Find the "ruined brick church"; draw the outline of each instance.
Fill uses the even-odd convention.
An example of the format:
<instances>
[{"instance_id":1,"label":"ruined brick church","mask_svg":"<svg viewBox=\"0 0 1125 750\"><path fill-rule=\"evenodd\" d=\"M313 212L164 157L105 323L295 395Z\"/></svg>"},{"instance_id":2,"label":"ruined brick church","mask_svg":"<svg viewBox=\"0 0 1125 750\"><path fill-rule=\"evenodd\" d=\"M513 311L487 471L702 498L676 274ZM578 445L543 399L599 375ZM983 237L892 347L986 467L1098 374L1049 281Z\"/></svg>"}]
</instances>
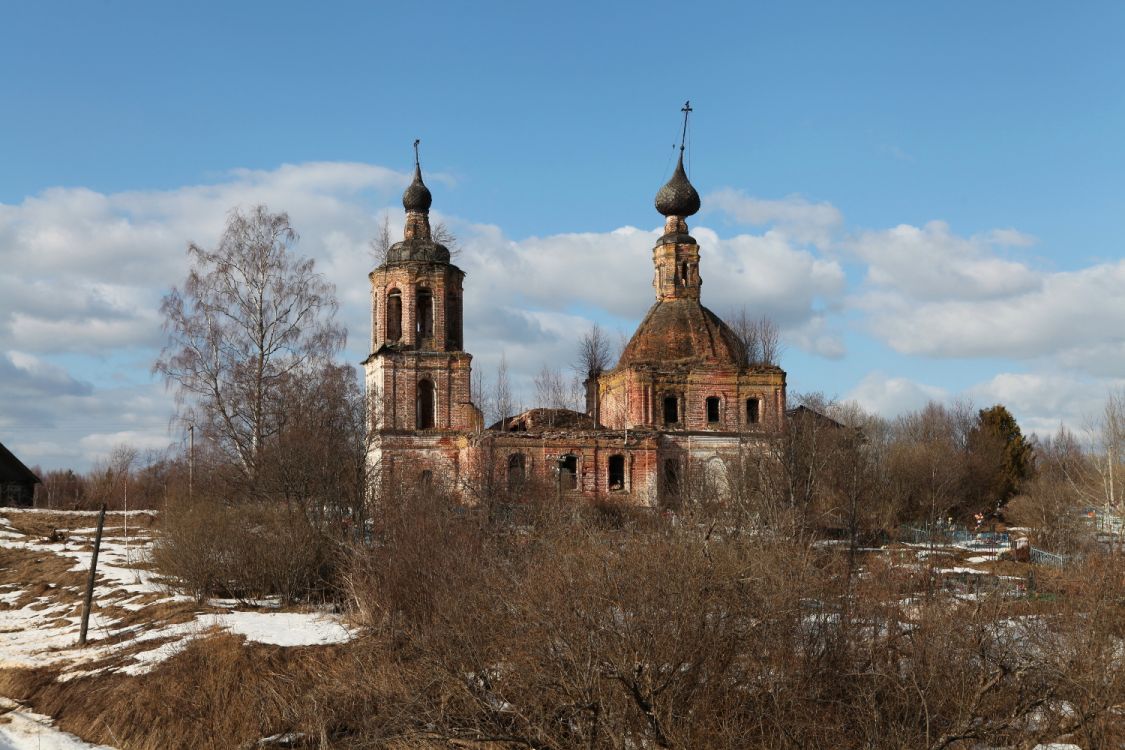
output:
<instances>
[{"instance_id":1,"label":"ruined brick church","mask_svg":"<svg viewBox=\"0 0 1125 750\"><path fill-rule=\"evenodd\" d=\"M384 490L437 483L470 502L485 490L517 491L522 487L549 486L564 494L591 499L615 498L649 506L678 493L686 482L703 477L721 487L728 462L760 446L763 440L781 430L785 418L786 374L779 366L747 364L736 332L701 303L701 252L686 223L700 208L700 198L684 171L683 146L672 178L657 193L654 206L667 220L653 250L655 302L624 349L615 367L587 382L586 413L541 408L510 416L485 429L480 409L470 401L471 356L464 348L463 271L451 262L450 251L433 237L428 216L432 201L416 156L413 180L402 197L406 216L404 239L390 247L384 262L369 274L372 292L372 352L364 362L370 404L371 462Z\"/></svg>"}]
</instances>

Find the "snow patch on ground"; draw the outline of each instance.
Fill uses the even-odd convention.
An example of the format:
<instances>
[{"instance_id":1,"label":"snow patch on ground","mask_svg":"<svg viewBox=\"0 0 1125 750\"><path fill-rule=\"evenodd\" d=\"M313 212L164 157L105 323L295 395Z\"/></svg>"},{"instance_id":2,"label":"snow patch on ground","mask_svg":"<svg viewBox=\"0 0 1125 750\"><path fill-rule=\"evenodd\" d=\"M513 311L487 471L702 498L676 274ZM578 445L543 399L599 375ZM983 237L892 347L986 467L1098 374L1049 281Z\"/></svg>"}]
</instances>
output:
<instances>
[{"instance_id":1,"label":"snow patch on ground","mask_svg":"<svg viewBox=\"0 0 1125 750\"><path fill-rule=\"evenodd\" d=\"M216 625L256 642L284 646L304 646L337 644L349 641L353 633L336 618L323 613L243 612L233 612L226 615L215 615Z\"/></svg>"},{"instance_id":2,"label":"snow patch on ground","mask_svg":"<svg viewBox=\"0 0 1125 750\"><path fill-rule=\"evenodd\" d=\"M24 709L18 703L0 697L0 750L114 750L111 746L89 744L75 736L57 729L50 718Z\"/></svg>"},{"instance_id":3,"label":"snow patch on ground","mask_svg":"<svg viewBox=\"0 0 1125 750\"><path fill-rule=\"evenodd\" d=\"M193 640L203 636L214 629L223 630L243 637L249 641L288 647L339 644L351 639L353 633L336 618L322 613L244 612L199 615L189 622L148 631L138 637L134 642L170 638L176 638L152 649L133 654L134 662L116 670L129 675L144 674L181 651Z\"/></svg>"}]
</instances>

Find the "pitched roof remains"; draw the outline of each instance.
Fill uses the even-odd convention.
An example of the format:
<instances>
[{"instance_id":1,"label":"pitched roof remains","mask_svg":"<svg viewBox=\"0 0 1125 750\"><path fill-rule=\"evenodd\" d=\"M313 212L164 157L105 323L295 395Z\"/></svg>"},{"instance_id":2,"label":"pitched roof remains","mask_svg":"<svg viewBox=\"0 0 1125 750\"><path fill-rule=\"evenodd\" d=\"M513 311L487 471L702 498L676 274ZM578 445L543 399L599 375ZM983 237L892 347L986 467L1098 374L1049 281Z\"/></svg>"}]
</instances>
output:
<instances>
[{"instance_id":1,"label":"pitched roof remains","mask_svg":"<svg viewBox=\"0 0 1125 750\"><path fill-rule=\"evenodd\" d=\"M0 442L0 483L15 482L22 482L41 483L40 479Z\"/></svg>"}]
</instances>

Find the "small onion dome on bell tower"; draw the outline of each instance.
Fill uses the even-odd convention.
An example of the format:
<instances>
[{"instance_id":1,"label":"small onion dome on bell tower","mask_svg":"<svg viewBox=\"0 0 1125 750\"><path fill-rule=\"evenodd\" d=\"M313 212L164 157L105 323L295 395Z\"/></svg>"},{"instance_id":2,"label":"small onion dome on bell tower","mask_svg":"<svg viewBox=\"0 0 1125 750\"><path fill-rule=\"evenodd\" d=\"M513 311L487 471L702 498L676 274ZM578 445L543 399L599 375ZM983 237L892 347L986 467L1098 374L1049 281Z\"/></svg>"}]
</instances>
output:
<instances>
[{"instance_id":1,"label":"small onion dome on bell tower","mask_svg":"<svg viewBox=\"0 0 1125 750\"><path fill-rule=\"evenodd\" d=\"M690 182L686 174L683 163L683 145L675 171L672 177L658 192L655 198L655 206L658 212L667 217L674 217L685 218L698 212L701 206L700 196Z\"/></svg>"},{"instance_id":2,"label":"small onion dome on bell tower","mask_svg":"<svg viewBox=\"0 0 1125 750\"><path fill-rule=\"evenodd\" d=\"M404 192L402 200L403 206L406 211L428 212L432 204L432 194L423 181L419 162L416 153L416 162L412 182Z\"/></svg>"},{"instance_id":3,"label":"small onion dome on bell tower","mask_svg":"<svg viewBox=\"0 0 1125 750\"><path fill-rule=\"evenodd\" d=\"M432 203L432 196L422 179L418 149L420 141L416 139L414 143L415 157L415 167L412 182L404 192L402 201L406 214L403 240L391 246L387 254L386 263L391 264L412 261L419 261L439 263L449 263L451 257L448 248L433 239L428 213Z\"/></svg>"}]
</instances>

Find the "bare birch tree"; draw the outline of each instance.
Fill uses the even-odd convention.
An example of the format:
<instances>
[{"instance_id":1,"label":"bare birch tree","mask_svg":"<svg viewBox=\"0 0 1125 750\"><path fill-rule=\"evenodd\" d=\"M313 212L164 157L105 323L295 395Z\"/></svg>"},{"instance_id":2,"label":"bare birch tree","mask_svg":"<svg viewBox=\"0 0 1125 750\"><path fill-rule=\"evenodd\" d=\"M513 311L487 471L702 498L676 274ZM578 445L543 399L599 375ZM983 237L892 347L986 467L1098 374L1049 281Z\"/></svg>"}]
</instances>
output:
<instances>
[{"instance_id":1,"label":"bare birch tree","mask_svg":"<svg viewBox=\"0 0 1125 750\"><path fill-rule=\"evenodd\" d=\"M285 411L279 400L286 381L331 360L344 343L346 331L333 321L337 306L334 287L314 270L314 261L294 255L291 250L298 237L285 213L272 214L262 204L247 211L233 210L217 247L210 251L191 242L188 251L193 264L182 290L175 287L164 297L161 308L168 340L153 368L176 390L182 413L204 427L222 449L238 462L246 477L254 481L264 444L278 433Z\"/></svg>"},{"instance_id":2,"label":"bare birch tree","mask_svg":"<svg viewBox=\"0 0 1125 750\"><path fill-rule=\"evenodd\" d=\"M493 401L498 420L502 423L501 429L503 432L503 421L514 414L514 404L506 359L506 355L502 353L497 369L494 397Z\"/></svg>"}]
</instances>

